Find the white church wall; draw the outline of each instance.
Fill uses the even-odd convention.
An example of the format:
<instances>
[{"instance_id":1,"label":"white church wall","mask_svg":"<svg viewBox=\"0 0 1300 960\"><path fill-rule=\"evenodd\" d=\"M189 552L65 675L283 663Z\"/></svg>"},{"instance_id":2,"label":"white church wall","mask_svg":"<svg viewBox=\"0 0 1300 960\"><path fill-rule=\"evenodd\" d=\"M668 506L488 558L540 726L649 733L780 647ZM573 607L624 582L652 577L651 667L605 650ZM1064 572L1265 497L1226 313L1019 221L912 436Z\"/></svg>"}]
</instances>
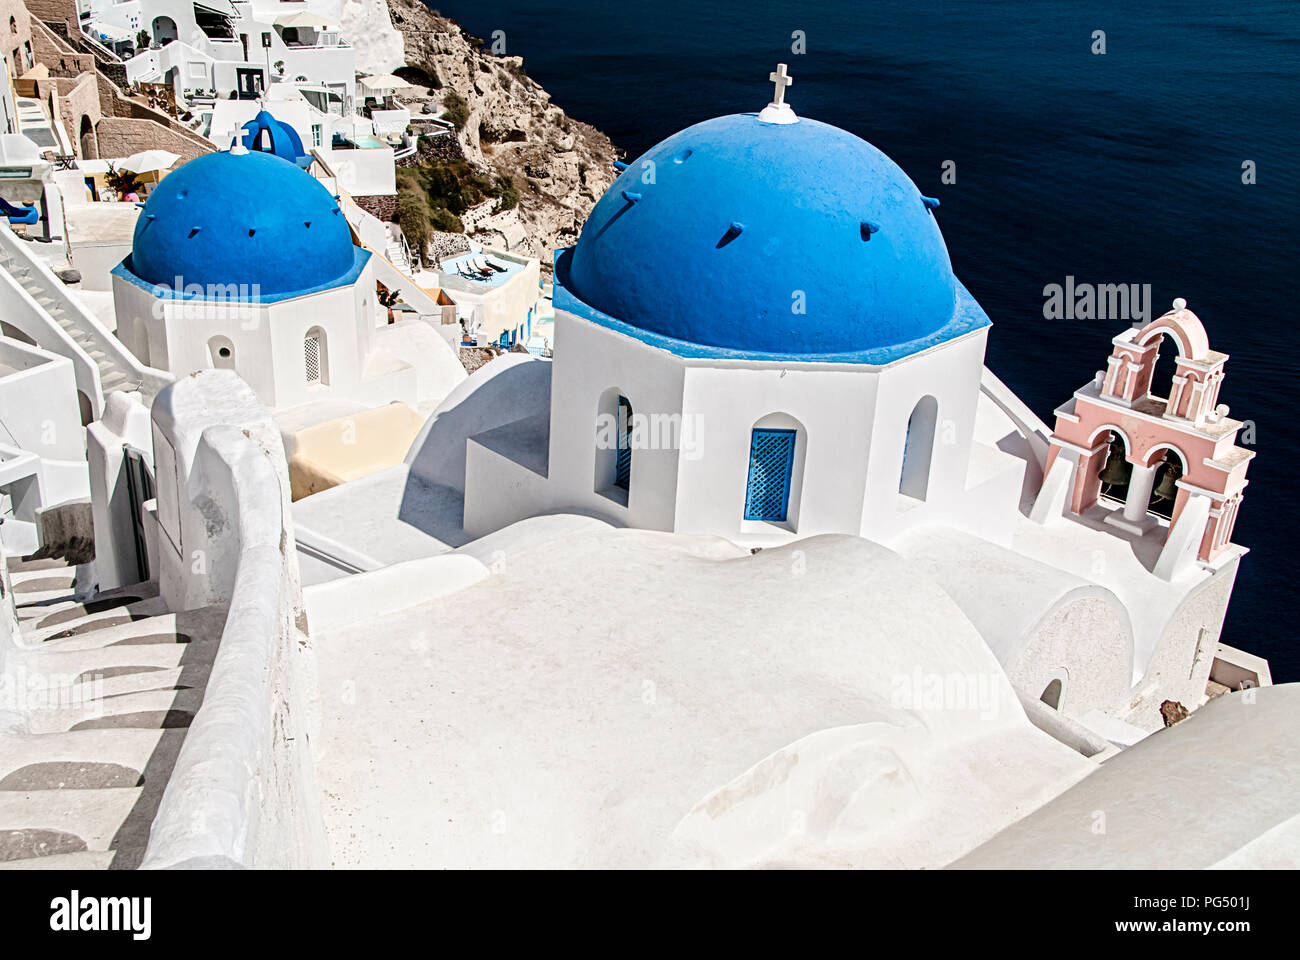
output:
<instances>
[{"instance_id":1,"label":"white church wall","mask_svg":"<svg viewBox=\"0 0 1300 960\"><path fill-rule=\"evenodd\" d=\"M603 477L597 482L597 419L602 399L614 390L628 398L634 417L666 418L659 422L681 422L685 372L681 359L557 310L550 413L551 421L549 467L552 499L570 507L588 510L617 523L648 529L672 530L677 502L679 450L674 446L633 450L627 497Z\"/></svg>"},{"instance_id":2,"label":"white church wall","mask_svg":"<svg viewBox=\"0 0 1300 960\"><path fill-rule=\"evenodd\" d=\"M814 364L788 365L735 363L724 366L690 365L686 373L686 417L698 425L697 451L688 451L681 463L676 521L678 532L718 534L743 542L786 539L826 532L856 531L861 521L862 487L871 440L870 427L876 377L872 372L838 365ZM783 523L744 520L752 430L757 426L798 429L787 522Z\"/></svg>"},{"instance_id":3,"label":"white church wall","mask_svg":"<svg viewBox=\"0 0 1300 960\"><path fill-rule=\"evenodd\" d=\"M264 403L278 410L330 396L341 396L378 402L415 400L415 375L413 371L391 384L363 385L371 355L373 309L367 308L374 295L373 273L368 265L353 284L274 302L177 300L161 299L119 277L113 278L120 331L131 351L179 377L200 369L235 369ZM319 379L308 381L305 340L310 331L319 333Z\"/></svg>"},{"instance_id":4,"label":"white church wall","mask_svg":"<svg viewBox=\"0 0 1300 960\"><path fill-rule=\"evenodd\" d=\"M111 278L116 327L115 335L132 354L141 362L160 369L169 369L165 339L160 329L154 332L153 316L157 300L147 291L115 274Z\"/></svg>"},{"instance_id":5,"label":"white church wall","mask_svg":"<svg viewBox=\"0 0 1300 960\"><path fill-rule=\"evenodd\" d=\"M921 523L948 523L964 529L971 519L964 494L970 463L987 328L882 368L871 421L872 448L864 492L862 535L886 543L905 528ZM935 398L933 437L928 450L916 449L923 458L928 453L929 468L923 498L905 493L902 481L909 420L925 397Z\"/></svg>"}]
</instances>

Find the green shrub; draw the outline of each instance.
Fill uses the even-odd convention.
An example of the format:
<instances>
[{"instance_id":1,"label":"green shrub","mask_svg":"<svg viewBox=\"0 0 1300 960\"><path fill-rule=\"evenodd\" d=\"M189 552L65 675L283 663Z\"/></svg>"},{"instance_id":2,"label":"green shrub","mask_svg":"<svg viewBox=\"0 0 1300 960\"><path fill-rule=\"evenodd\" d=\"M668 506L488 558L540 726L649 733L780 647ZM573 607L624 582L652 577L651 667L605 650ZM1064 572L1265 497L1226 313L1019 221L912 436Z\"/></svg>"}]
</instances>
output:
<instances>
[{"instance_id":1,"label":"green shrub","mask_svg":"<svg viewBox=\"0 0 1300 960\"><path fill-rule=\"evenodd\" d=\"M422 264L431 233L430 217L427 203L422 194L410 189L399 189L396 205L395 218L406 237L413 256L418 264Z\"/></svg>"},{"instance_id":2,"label":"green shrub","mask_svg":"<svg viewBox=\"0 0 1300 960\"><path fill-rule=\"evenodd\" d=\"M444 109L444 118L452 123L457 132L462 131L469 118L469 106L465 99L453 90L448 89L443 95L442 102Z\"/></svg>"},{"instance_id":3,"label":"green shrub","mask_svg":"<svg viewBox=\"0 0 1300 960\"><path fill-rule=\"evenodd\" d=\"M444 208L439 208L432 211L431 222L434 229L442 232L463 233L464 227L460 218Z\"/></svg>"}]
</instances>

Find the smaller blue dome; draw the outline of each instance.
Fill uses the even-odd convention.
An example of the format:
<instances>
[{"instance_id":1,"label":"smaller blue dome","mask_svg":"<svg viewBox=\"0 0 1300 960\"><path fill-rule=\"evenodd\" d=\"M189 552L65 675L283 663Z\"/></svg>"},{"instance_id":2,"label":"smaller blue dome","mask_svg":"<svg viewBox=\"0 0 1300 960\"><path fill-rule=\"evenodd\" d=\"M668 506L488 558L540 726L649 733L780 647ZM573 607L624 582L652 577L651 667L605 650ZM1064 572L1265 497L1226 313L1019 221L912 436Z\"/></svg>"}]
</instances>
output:
<instances>
[{"instance_id":1,"label":"smaller blue dome","mask_svg":"<svg viewBox=\"0 0 1300 960\"><path fill-rule=\"evenodd\" d=\"M305 153L300 136L292 126L278 120L266 110L260 110L253 120L243 125L240 141L247 149L270 153L304 169L311 165L312 157Z\"/></svg>"},{"instance_id":2,"label":"smaller blue dome","mask_svg":"<svg viewBox=\"0 0 1300 960\"><path fill-rule=\"evenodd\" d=\"M342 282L355 269L359 254L337 200L311 175L268 152L215 152L194 159L168 174L149 195L135 227L131 257L122 267L149 284L171 287L178 282L208 288L236 285L256 289L255 297L279 296L325 288Z\"/></svg>"}]
</instances>

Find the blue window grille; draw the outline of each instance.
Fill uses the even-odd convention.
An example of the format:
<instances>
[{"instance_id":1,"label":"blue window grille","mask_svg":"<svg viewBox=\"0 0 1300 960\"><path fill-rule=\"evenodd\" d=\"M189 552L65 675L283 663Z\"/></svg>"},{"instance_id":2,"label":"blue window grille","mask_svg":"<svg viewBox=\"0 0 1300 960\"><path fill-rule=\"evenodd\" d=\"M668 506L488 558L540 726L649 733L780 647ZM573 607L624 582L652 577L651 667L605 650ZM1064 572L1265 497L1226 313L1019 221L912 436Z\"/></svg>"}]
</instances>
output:
<instances>
[{"instance_id":1,"label":"blue window grille","mask_svg":"<svg viewBox=\"0 0 1300 960\"><path fill-rule=\"evenodd\" d=\"M624 490L629 488L632 451L631 447L632 409L627 397L619 396L618 401L618 424L615 486Z\"/></svg>"},{"instance_id":2,"label":"blue window grille","mask_svg":"<svg viewBox=\"0 0 1300 960\"><path fill-rule=\"evenodd\" d=\"M774 521L786 521L790 486L797 431L780 429L753 429L752 436L745 510L745 520Z\"/></svg>"}]
</instances>

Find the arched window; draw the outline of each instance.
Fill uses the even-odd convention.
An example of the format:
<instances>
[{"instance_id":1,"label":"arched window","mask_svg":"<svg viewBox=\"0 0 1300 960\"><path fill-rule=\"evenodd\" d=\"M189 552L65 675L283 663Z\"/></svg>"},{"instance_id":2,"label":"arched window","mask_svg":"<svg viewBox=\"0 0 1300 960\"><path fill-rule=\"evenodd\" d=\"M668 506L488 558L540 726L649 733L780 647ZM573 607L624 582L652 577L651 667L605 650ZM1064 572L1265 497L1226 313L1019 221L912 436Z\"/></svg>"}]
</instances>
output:
<instances>
[{"instance_id":1,"label":"arched window","mask_svg":"<svg viewBox=\"0 0 1300 960\"><path fill-rule=\"evenodd\" d=\"M235 369L235 360L233 344L226 336L214 336L208 342L210 361L213 367L219 369Z\"/></svg>"},{"instance_id":2,"label":"arched window","mask_svg":"<svg viewBox=\"0 0 1300 960\"><path fill-rule=\"evenodd\" d=\"M923 502L927 497L937 417L937 399L927 395L916 404L908 420L903 460L900 472L899 493Z\"/></svg>"},{"instance_id":3,"label":"arched window","mask_svg":"<svg viewBox=\"0 0 1300 960\"><path fill-rule=\"evenodd\" d=\"M794 530L797 524L806 444L805 432L800 422L787 414L777 413L765 416L756 422L751 430L749 456L743 517L746 522L775 523Z\"/></svg>"},{"instance_id":4,"label":"arched window","mask_svg":"<svg viewBox=\"0 0 1300 960\"><path fill-rule=\"evenodd\" d=\"M594 490L626 506L632 470L633 409L629 400L619 388L610 388L602 393L597 412Z\"/></svg>"},{"instance_id":5,"label":"arched window","mask_svg":"<svg viewBox=\"0 0 1300 960\"><path fill-rule=\"evenodd\" d=\"M326 335L321 327L312 327L306 334L304 338L305 381L310 385L328 385L329 381L328 372L328 357Z\"/></svg>"},{"instance_id":6,"label":"arched window","mask_svg":"<svg viewBox=\"0 0 1300 960\"><path fill-rule=\"evenodd\" d=\"M177 39L178 35L176 23L171 17L163 15L154 18L152 22L152 29L153 39L159 46L163 46Z\"/></svg>"},{"instance_id":7,"label":"arched window","mask_svg":"<svg viewBox=\"0 0 1300 960\"><path fill-rule=\"evenodd\" d=\"M1043 703L1055 710L1059 710L1063 686L1061 678L1055 678L1048 683L1040 698Z\"/></svg>"}]
</instances>

